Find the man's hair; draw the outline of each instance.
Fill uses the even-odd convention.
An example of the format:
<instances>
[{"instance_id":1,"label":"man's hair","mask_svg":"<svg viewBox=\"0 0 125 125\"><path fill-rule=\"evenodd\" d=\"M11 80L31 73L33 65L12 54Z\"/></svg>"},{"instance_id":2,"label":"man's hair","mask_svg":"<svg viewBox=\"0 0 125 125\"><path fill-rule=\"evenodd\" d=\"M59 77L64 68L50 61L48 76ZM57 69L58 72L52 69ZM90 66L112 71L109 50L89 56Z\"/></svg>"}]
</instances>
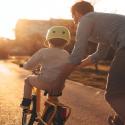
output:
<instances>
[{"instance_id":1,"label":"man's hair","mask_svg":"<svg viewBox=\"0 0 125 125\"><path fill-rule=\"evenodd\" d=\"M81 14L83 15L87 13L95 11L94 10L94 8L89 2L83 1L79 2L78 2L74 4L71 8L71 11L73 15L75 11L76 11Z\"/></svg>"},{"instance_id":2,"label":"man's hair","mask_svg":"<svg viewBox=\"0 0 125 125\"><path fill-rule=\"evenodd\" d=\"M64 47L67 43L67 41L63 39L57 38L52 38L54 39L50 39L49 42L51 44L55 47Z\"/></svg>"}]
</instances>

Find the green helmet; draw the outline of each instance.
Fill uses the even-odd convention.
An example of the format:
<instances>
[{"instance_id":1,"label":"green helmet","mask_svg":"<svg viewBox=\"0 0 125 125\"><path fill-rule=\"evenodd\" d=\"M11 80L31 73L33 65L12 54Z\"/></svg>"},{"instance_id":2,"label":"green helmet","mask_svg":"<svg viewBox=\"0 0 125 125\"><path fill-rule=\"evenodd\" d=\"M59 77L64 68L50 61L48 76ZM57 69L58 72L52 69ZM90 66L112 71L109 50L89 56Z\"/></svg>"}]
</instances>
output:
<instances>
[{"instance_id":1,"label":"green helmet","mask_svg":"<svg viewBox=\"0 0 125 125\"><path fill-rule=\"evenodd\" d=\"M47 42L48 41L52 39L57 38L63 39L67 41L67 43L69 43L71 38L70 31L68 30L69 29L63 26L55 26L51 27L48 31L46 37Z\"/></svg>"}]
</instances>

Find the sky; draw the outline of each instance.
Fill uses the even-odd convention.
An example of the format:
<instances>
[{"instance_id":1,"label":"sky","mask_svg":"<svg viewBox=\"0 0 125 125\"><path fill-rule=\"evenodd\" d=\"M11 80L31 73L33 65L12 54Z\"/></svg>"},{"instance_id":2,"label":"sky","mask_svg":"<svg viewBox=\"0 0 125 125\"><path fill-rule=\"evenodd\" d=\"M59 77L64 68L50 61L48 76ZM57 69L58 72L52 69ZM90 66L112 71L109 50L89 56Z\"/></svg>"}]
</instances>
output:
<instances>
[{"instance_id":1,"label":"sky","mask_svg":"<svg viewBox=\"0 0 125 125\"><path fill-rule=\"evenodd\" d=\"M20 19L40 19L45 20L43 19L58 18L67 19L71 19L71 17L70 8L73 3L77 1L78 0L0 0L0 37L13 38L14 38L14 28L17 20ZM125 6L124 8L125 3L124 0L85 0L87 1L91 1L91 2L94 6L96 11L107 12L111 12L116 13L125 14Z\"/></svg>"}]
</instances>

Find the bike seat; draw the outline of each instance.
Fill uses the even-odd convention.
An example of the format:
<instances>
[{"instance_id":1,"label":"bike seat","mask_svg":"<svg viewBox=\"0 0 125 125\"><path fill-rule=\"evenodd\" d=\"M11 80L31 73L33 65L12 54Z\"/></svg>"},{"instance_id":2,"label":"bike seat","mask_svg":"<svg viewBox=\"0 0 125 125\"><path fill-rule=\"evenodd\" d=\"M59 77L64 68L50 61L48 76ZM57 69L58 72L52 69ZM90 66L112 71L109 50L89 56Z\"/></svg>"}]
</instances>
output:
<instances>
[{"instance_id":1,"label":"bike seat","mask_svg":"<svg viewBox=\"0 0 125 125\"><path fill-rule=\"evenodd\" d=\"M57 96L62 96L62 92L57 94L51 94L46 90L44 90L44 96L48 96L46 95L50 96L59 97Z\"/></svg>"}]
</instances>

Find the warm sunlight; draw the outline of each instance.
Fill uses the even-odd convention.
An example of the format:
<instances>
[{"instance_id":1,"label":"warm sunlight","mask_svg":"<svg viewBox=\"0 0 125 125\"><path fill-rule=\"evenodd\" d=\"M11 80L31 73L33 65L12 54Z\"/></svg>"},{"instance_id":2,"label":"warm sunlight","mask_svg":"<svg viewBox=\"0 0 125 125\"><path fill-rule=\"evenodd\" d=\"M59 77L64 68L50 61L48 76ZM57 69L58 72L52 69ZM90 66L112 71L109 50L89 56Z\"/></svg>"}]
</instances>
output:
<instances>
[{"instance_id":1,"label":"warm sunlight","mask_svg":"<svg viewBox=\"0 0 125 125\"><path fill-rule=\"evenodd\" d=\"M70 6L71 6L74 0L69 1L65 0L9 0L0 0L0 37L14 38L14 29L16 21L21 18L30 19L42 19L59 18L71 18L70 10Z\"/></svg>"},{"instance_id":2,"label":"warm sunlight","mask_svg":"<svg viewBox=\"0 0 125 125\"><path fill-rule=\"evenodd\" d=\"M123 0L98 0L98 1L95 5L95 10L103 12L114 13L121 14L125 15L125 9L124 4L125 6L125 1Z\"/></svg>"},{"instance_id":3,"label":"warm sunlight","mask_svg":"<svg viewBox=\"0 0 125 125\"><path fill-rule=\"evenodd\" d=\"M71 18L70 8L73 3L79 0L0 0L0 37L13 38L14 38L14 28L17 20L21 18L30 19L41 19L60 18ZM124 1L125 0L88 0L86 1L91 1L91 3L95 5L95 10L98 11L108 12L119 13L125 14Z\"/></svg>"},{"instance_id":4,"label":"warm sunlight","mask_svg":"<svg viewBox=\"0 0 125 125\"><path fill-rule=\"evenodd\" d=\"M7 75L11 74L11 72L4 64L0 64L0 73L7 74Z\"/></svg>"}]
</instances>

